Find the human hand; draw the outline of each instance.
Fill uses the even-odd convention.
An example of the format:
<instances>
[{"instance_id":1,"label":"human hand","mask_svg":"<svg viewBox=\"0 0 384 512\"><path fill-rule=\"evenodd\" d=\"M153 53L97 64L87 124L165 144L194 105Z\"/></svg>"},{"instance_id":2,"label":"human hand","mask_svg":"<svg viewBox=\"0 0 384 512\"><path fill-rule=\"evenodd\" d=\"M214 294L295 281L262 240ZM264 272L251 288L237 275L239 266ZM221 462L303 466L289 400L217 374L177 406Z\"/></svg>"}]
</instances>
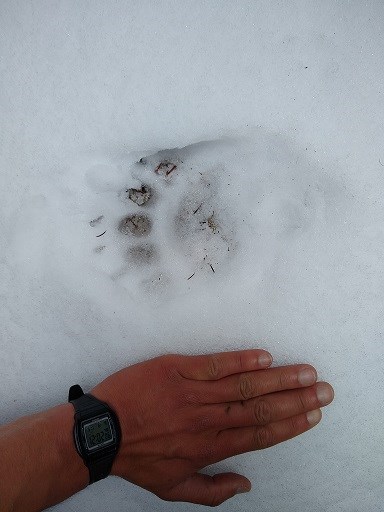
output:
<instances>
[{"instance_id":1,"label":"human hand","mask_svg":"<svg viewBox=\"0 0 384 512\"><path fill-rule=\"evenodd\" d=\"M202 468L237 454L266 448L299 435L316 425L321 419L320 407L327 405L333 400L333 388L325 382L316 383L316 370L310 365L297 365L269 368L272 361L270 354L262 350L247 350L198 356L166 355L131 366L111 375L91 391L93 395L109 404L119 416L122 433L122 441L111 472L169 501L183 501L212 506L218 505L238 493L250 490L251 484L248 479L235 473L226 473L210 476L199 473Z\"/></svg>"}]
</instances>

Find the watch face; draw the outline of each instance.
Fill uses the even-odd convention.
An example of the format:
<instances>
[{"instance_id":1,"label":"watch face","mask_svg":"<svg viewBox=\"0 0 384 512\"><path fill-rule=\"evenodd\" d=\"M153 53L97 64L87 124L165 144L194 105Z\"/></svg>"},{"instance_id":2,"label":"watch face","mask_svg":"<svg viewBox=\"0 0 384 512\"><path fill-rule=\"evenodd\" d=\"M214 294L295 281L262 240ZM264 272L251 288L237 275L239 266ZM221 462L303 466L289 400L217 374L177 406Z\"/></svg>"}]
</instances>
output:
<instances>
[{"instance_id":1,"label":"watch face","mask_svg":"<svg viewBox=\"0 0 384 512\"><path fill-rule=\"evenodd\" d=\"M92 451L111 443L114 441L114 436L109 416L105 416L90 421L84 422L82 426L83 433L87 449L90 451Z\"/></svg>"}]
</instances>

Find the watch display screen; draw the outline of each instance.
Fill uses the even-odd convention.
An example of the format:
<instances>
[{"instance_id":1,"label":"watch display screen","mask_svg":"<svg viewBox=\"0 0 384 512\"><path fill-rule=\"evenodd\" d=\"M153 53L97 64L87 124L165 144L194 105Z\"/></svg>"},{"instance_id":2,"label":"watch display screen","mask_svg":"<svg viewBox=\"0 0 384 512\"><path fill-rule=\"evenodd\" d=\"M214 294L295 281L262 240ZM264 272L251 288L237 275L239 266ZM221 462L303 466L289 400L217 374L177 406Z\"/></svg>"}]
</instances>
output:
<instances>
[{"instance_id":1,"label":"watch display screen","mask_svg":"<svg viewBox=\"0 0 384 512\"><path fill-rule=\"evenodd\" d=\"M88 449L91 450L107 444L113 440L113 434L111 426L109 417L105 417L99 418L88 423L83 426L83 430Z\"/></svg>"}]
</instances>

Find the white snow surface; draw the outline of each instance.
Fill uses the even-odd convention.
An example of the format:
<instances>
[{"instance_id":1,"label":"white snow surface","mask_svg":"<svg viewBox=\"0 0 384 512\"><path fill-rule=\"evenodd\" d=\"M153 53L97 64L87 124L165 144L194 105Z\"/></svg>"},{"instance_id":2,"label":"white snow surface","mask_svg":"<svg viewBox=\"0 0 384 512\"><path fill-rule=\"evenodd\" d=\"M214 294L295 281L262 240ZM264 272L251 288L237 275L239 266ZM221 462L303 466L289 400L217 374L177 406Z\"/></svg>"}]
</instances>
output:
<instances>
[{"instance_id":1,"label":"white snow surface","mask_svg":"<svg viewBox=\"0 0 384 512\"><path fill-rule=\"evenodd\" d=\"M379 512L384 508L383 352L384 242L383 51L384 4L378 0L363 2L341 0L233 1L3 0L0 5L0 239L0 324L1 422L66 401L68 387L77 382L88 390L107 375L134 362L168 352L199 353L255 347L271 350L276 365L307 362L318 368L319 378L335 386L335 402L324 410L321 424L298 438L263 451L238 456L207 469L211 473L226 470L240 472L252 480L253 490L220 506L223 511ZM196 505L168 503L118 478L107 478L52 509L56 511L195 510ZM151 231L140 237L118 231L120 220L134 214L148 217ZM152 199L140 207L129 199L127 189L150 186Z\"/></svg>"}]
</instances>

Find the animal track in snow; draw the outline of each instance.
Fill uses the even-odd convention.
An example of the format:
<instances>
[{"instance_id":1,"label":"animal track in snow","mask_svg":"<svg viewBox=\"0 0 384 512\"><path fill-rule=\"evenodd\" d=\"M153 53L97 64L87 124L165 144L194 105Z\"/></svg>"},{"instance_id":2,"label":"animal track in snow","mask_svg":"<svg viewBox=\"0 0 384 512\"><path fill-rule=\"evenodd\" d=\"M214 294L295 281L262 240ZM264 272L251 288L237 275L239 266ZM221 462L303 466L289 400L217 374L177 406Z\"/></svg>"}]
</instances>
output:
<instances>
[{"instance_id":1,"label":"animal track in snow","mask_svg":"<svg viewBox=\"0 0 384 512\"><path fill-rule=\"evenodd\" d=\"M63 177L60 188L55 183L49 194L57 199L52 204L61 205L52 211L61 227L56 239L62 256L62 267L66 266L65 259L76 260L82 269L90 268L88 285L92 287L98 282L119 294L126 292L132 299L157 300L189 294L199 294L208 289L221 290L224 283L239 282L246 286L252 271L252 283L263 280L278 259L285 258L291 246L311 233L332 211L342 191L302 155L292 150L280 136L271 135L259 130L253 137L203 142L180 148L154 152L133 153L113 158L102 155L78 159ZM100 277L95 283L95 272Z\"/></svg>"},{"instance_id":2,"label":"animal track in snow","mask_svg":"<svg viewBox=\"0 0 384 512\"><path fill-rule=\"evenodd\" d=\"M312 254L322 254L324 240L339 229L344 229L348 215L340 205L350 203L345 183L310 160L304 148L299 149L281 136L258 129L243 137L204 142L166 151L145 151L138 153L94 152L75 156L72 162L62 165L61 174L54 173L52 180L36 185L39 191L35 201L27 200L15 215L15 234L9 244L14 260L26 262L35 269L50 269L62 282L62 287L70 287L114 313L120 303L122 315L126 304L133 301L144 306L164 306L170 303L175 307L185 299L192 304L220 303L221 299L230 300L232 289L243 289L245 294L262 294L285 276L285 269L295 268L298 276L311 271ZM126 223L127 229L122 229L122 219L134 221Z\"/></svg>"},{"instance_id":3,"label":"animal track in snow","mask_svg":"<svg viewBox=\"0 0 384 512\"><path fill-rule=\"evenodd\" d=\"M147 156L132 164L127 171L127 185L117 192L115 199L124 205L125 214L116 221L108 219L120 246L121 264L111 275L112 279L132 289L133 282L137 291L164 291L175 282L185 282L221 271L232 257L236 249L234 221L221 205L218 196L220 185L218 174L225 175L225 169L200 166L194 167L193 162L182 150L172 150ZM102 237L107 231L102 229L102 222L108 218L101 212L97 217L89 222L91 228L99 228ZM108 245L103 243L94 247L94 252L108 259Z\"/></svg>"}]
</instances>

